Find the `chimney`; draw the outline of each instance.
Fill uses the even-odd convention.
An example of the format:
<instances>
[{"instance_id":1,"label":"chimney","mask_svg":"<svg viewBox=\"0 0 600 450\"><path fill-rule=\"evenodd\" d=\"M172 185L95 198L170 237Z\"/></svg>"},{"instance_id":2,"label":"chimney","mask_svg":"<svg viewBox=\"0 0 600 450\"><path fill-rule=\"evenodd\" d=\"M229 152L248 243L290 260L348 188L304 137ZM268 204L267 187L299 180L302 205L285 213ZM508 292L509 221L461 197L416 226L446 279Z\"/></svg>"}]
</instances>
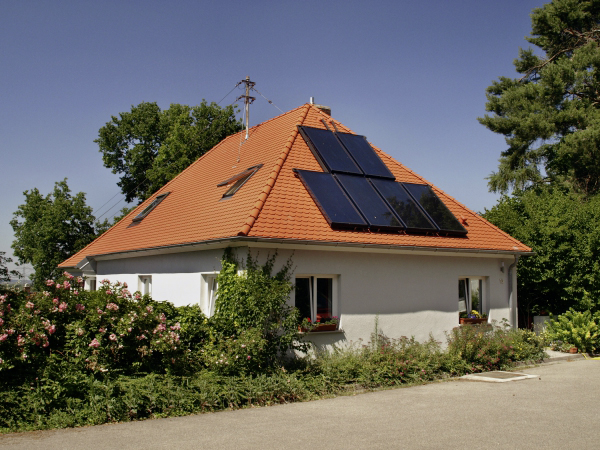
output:
<instances>
[{"instance_id":1,"label":"chimney","mask_svg":"<svg viewBox=\"0 0 600 450\"><path fill-rule=\"evenodd\" d=\"M317 104L314 103L314 97L310 97L310 104L316 107L326 114L330 116L331 116L331 108L328 106Z\"/></svg>"}]
</instances>

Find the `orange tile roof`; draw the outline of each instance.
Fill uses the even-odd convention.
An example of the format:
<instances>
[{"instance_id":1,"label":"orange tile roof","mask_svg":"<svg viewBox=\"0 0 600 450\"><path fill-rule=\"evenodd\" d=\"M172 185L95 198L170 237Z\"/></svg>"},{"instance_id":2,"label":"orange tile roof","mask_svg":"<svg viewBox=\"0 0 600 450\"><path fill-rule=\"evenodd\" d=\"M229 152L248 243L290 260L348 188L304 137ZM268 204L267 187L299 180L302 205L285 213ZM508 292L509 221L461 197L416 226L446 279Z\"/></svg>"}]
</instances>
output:
<instances>
[{"instance_id":1,"label":"orange tile roof","mask_svg":"<svg viewBox=\"0 0 600 450\"><path fill-rule=\"evenodd\" d=\"M87 256L93 256L174 246L238 237L245 237L323 243L357 244L396 247L411 247L518 253L532 250L500 230L434 186L434 191L457 218L466 220L467 237L457 237L380 232L335 230L330 227L302 183L293 172L294 168L318 171L322 169L298 131L297 125L326 129L322 120L335 124L339 131L353 133L349 129L312 105L306 104L250 129L249 140L244 140L244 132L229 136L186 169L104 234L60 265L62 267L74 267ZM431 184L418 175L375 147L376 151L398 181ZM259 163L264 165L230 198L222 199L226 186L216 187L219 183ZM156 196L166 192L171 192L151 213L139 222L131 222Z\"/></svg>"}]
</instances>

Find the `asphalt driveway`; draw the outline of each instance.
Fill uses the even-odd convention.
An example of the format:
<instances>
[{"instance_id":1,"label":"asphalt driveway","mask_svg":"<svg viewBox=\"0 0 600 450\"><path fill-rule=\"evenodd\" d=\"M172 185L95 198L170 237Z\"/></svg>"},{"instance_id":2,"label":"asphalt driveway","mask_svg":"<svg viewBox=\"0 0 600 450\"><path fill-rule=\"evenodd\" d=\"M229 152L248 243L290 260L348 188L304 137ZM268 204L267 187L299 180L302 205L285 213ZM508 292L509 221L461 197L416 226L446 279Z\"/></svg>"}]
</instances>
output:
<instances>
[{"instance_id":1,"label":"asphalt driveway","mask_svg":"<svg viewBox=\"0 0 600 450\"><path fill-rule=\"evenodd\" d=\"M600 360L561 361L521 371L539 376L528 380L497 383L458 380L317 401L235 411L227 411L186 417L62 430L0 435L0 449L162 449L223 449L240 448L257 449L314 448L333 449L442 448L447 449L480 448L575 449L600 448L597 430L599 417L598 400L600 396Z\"/></svg>"}]
</instances>

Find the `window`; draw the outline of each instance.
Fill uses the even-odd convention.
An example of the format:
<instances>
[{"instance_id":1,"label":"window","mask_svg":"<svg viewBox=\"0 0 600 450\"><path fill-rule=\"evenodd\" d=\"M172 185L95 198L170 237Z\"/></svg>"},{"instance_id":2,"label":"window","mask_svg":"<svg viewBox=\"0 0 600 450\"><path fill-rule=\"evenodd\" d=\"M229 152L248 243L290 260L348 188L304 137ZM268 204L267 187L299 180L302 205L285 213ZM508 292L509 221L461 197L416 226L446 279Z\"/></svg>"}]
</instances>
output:
<instances>
[{"instance_id":1,"label":"window","mask_svg":"<svg viewBox=\"0 0 600 450\"><path fill-rule=\"evenodd\" d=\"M300 311L301 317L306 318L310 318L313 323L328 320L338 315L336 297L337 299L337 283L335 283L336 277L330 276L319 275L317 276L296 276L295 299L295 305Z\"/></svg>"},{"instance_id":2,"label":"window","mask_svg":"<svg viewBox=\"0 0 600 450\"><path fill-rule=\"evenodd\" d=\"M84 279L84 290L91 291L96 291L97 287L96 286L96 277L94 276L85 276Z\"/></svg>"},{"instance_id":3,"label":"window","mask_svg":"<svg viewBox=\"0 0 600 450\"><path fill-rule=\"evenodd\" d=\"M201 309L207 317L211 317L214 313L217 294L218 285L217 281L218 273L209 273L207 274L202 274L202 278L201 299L200 303Z\"/></svg>"},{"instance_id":4,"label":"window","mask_svg":"<svg viewBox=\"0 0 600 450\"><path fill-rule=\"evenodd\" d=\"M152 293L152 276L150 275L140 275L138 281L138 289L142 295L147 295L145 294L151 295Z\"/></svg>"},{"instance_id":5,"label":"window","mask_svg":"<svg viewBox=\"0 0 600 450\"><path fill-rule=\"evenodd\" d=\"M217 187L225 186L229 186L229 189L223 194L222 198L227 198L233 196L257 171L261 168L263 164L260 164L249 168L242 172L237 174L222 182L217 185Z\"/></svg>"},{"instance_id":6,"label":"window","mask_svg":"<svg viewBox=\"0 0 600 450\"><path fill-rule=\"evenodd\" d=\"M470 313L474 310L481 314L487 313L486 309L487 305L484 305L484 279L480 277L466 277L459 279L458 294L459 313L464 312Z\"/></svg>"},{"instance_id":7,"label":"window","mask_svg":"<svg viewBox=\"0 0 600 450\"><path fill-rule=\"evenodd\" d=\"M133 218L133 222L138 222L142 220L144 218L164 200L164 198L170 194L170 192L166 192L166 193L159 195L141 212L135 217Z\"/></svg>"}]
</instances>

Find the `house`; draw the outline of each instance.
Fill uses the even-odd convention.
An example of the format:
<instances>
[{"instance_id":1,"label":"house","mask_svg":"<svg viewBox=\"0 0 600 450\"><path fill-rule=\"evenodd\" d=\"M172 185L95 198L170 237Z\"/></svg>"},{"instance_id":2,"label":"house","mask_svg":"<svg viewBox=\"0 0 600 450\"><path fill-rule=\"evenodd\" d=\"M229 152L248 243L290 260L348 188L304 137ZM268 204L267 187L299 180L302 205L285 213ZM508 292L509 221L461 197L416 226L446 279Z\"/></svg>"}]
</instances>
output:
<instances>
[{"instance_id":1,"label":"house","mask_svg":"<svg viewBox=\"0 0 600 450\"><path fill-rule=\"evenodd\" d=\"M379 328L389 337L414 336L421 341L432 335L439 339L459 323L459 311L475 309L488 314L491 321L505 319L516 327L517 300L515 267L519 256L530 253L531 249L517 241L345 127L316 105L306 104L250 129L247 141L242 133L227 137L96 240L60 265L64 269L87 276L87 288L94 288L96 278L125 282L158 300L168 300L178 305L198 303L209 316L214 308L216 279L224 249L231 246L242 259L249 251L261 258L277 250L280 264L293 254L295 291L289 300L313 320L334 316L341 318L338 331L309 334L318 345L361 339L368 340L377 320Z\"/></svg>"}]
</instances>

